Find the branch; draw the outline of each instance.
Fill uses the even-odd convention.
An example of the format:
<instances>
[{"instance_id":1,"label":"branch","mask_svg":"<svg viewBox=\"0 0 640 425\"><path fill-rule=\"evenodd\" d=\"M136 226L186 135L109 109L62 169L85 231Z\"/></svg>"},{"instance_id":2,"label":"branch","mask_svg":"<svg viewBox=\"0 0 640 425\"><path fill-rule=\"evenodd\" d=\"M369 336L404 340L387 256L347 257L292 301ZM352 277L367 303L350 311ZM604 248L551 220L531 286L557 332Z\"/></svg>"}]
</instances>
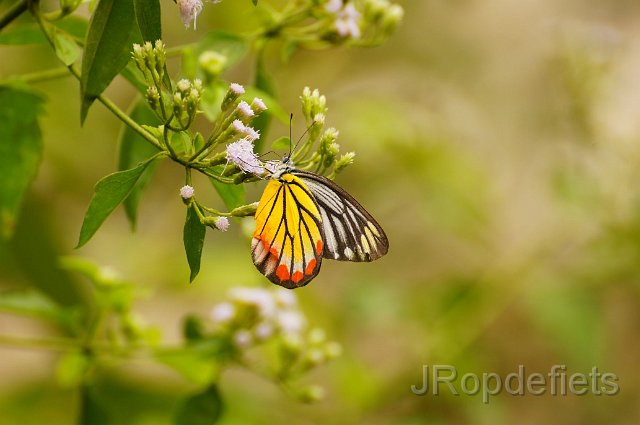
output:
<instances>
[{"instance_id":1,"label":"branch","mask_svg":"<svg viewBox=\"0 0 640 425\"><path fill-rule=\"evenodd\" d=\"M12 6L4 15L0 17L0 31L9 24L19 16L28 10L28 0L20 0Z\"/></svg>"}]
</instances>

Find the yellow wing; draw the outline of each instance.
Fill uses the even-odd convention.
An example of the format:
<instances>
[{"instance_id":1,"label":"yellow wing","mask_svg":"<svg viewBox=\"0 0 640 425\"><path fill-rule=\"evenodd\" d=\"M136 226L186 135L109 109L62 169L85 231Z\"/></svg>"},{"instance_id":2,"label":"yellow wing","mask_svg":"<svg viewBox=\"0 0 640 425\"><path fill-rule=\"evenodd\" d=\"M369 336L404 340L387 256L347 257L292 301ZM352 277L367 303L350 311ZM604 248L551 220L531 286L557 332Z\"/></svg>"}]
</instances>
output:
<instances>
[{"instance_id":1,"label":"yellow wing","mask_svg":"<svg viewBox=\"0 0 640 425\"><path fill-rule=\"evenodd\" d=\"M271 180L265 189L261 198L255 215L256 225L252 241L252 258L258 270L274 283L291 289L304 286L318 274L321 265L323 249L323 235L321 217L312 194L304 183L296 176L286 173L281 176L279 180Z\"/></svg>"}]
</instances>

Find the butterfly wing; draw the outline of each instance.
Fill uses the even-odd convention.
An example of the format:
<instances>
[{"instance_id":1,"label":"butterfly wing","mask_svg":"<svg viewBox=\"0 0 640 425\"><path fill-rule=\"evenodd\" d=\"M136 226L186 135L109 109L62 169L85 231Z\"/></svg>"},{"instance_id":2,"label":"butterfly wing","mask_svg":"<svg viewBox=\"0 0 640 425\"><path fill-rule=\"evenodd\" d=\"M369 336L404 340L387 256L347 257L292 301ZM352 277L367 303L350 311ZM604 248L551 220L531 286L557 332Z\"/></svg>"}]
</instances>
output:
<instances>
[{"instance_id":1,"label":"butterfly wing","mask_svg":"<svg viewBox=\"0 0 640 425\"><path fill-rule=\"evenodd\" d=\"M361 262L375 260L383 256L388 252L389 242L382 228L370 214L350 195L335 183L323 176L308 171L296 170L291 172L300 179L314 196L320 214L325 244L324 257L335 260Z\"/></svg>"},{"instance_id":2,"label":"butterfly wing","mask_svg":"<svg viewBox=\"0 0 640 425\"><path fill-rule=\"evenodd\" d=\"M255 215L256 225L252 241L252 258L258 270L274 283L291 289L304 286L319 273L323 251L323 237L320 213L316 205L312 194L303 182L293 174L285 173L277 180L271 180L265 189L261 198Z\"/></svg>"}]
</instances>

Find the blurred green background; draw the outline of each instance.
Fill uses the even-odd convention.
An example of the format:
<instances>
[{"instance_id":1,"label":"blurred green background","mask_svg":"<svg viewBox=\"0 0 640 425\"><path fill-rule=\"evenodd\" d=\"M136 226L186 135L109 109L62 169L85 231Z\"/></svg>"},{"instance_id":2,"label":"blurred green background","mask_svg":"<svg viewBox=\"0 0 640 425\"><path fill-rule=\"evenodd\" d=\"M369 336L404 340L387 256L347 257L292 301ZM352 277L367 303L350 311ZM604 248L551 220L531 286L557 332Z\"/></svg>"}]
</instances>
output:
<instances>
[{"instance_id":1,"label":"blurred green background","mask_svg":"<svg viewBox=\"0 0 640 425\"><path fill-rule=\"evenodd\" d=\"M296 292L311 322L321 325L344 346L344 355L308 378L327 387L326 400L307 406L289 399L274 385L239 369L225 372L220 383L227 408L222 424L505 424L510 423L639 424L640 350L640 124L640 2L629 0L540 0L536 1L404 0L405 20L395 36L381 47L298 52L288 63L270 62L283 107L299 115L299 96L304 86L317 87L329 100L327 124L339 128L342 151L356 151L356 162L336 180L374 214L389 235L390 253L372 264L324 263L322 273L308 286ZM0 290L36 286L62 302L71 302L82 289L82 282L55 267L58 255L86 256L147 289L148 295L135 304L137 314L162 328L167 343L179 342L182 316L193 311L205 314L234 285L270 286L251 264L248 233L253 221L235 222L227 233L208 232L201 273L190 286L182 242L184 208L177 195L184 178L180 167L164 162L141 203L139 228L133 235L120 209L83 249L73 250L95 181L116 169L116 144L123 126L101 105L95 105L80 128L78 82L70 78L36 84L49 98L41 124L44 135L44 161L26 201L15 239L0 251ZM619 376L620 393L614 396L495 396L485 405L479 396L415 396L409 386L421 383L423 364L452 364L461 372L494 372L505 375L524 365L528 372L547 373L553 364L565 364L569 372L589 373L592 366ZM72 391L59 388L55 379L57 353L0 347L0 424L72 424L77 401ZM103 395L119 403L121 424L167 424L177 399L191 388L173 371L138 360L119 365L104 380ZM204 7L196 32L183 27L174 3L163 1L164 40L169 47L197 40L211 29L250 30L253 22L251 3L228 0ZM0 77L57 66L55 57L46 46L0 47ZM40 322L0 313L0 333L35 338L53 335L55 331ZM119 78L106 92L123 109L133 101L136 92ZM223 207L205 180L195 183L209 205ZM248 67L239 66L225 78L242 83L249 81ZM277 123L271 130L269 141L287 133L287 127ZM257 200L264 184L256 182L247 199ZM299 122L293 135L305 130ZM179 70L178 58L170 66Z\"/></svg>"}]
</instances>

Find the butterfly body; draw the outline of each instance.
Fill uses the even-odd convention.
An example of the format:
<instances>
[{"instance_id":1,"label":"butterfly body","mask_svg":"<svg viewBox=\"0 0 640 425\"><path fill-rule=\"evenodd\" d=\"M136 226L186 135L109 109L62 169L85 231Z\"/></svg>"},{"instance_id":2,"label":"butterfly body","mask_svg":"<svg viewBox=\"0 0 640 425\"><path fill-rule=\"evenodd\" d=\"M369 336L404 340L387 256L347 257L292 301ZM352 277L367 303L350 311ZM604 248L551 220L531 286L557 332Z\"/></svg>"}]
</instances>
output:
<instances>
[{"instance_id":1,"label":"butterfly body","mask_svg":"<svg viewBox=\"0 0 640 425\"><path fill-rule=\"evenodd\" d=\"M286 157L274 170L261 198L255 215L256 225L252 241L252 255L255 266L273 283L292 289L306 285L318 274L323 258L345 261L362 262L372 261L385 255L388 250L388 241L381 227L373 218L354 198L332 181L316 173L296 169Z\"/></svg>"}]
</instances>

